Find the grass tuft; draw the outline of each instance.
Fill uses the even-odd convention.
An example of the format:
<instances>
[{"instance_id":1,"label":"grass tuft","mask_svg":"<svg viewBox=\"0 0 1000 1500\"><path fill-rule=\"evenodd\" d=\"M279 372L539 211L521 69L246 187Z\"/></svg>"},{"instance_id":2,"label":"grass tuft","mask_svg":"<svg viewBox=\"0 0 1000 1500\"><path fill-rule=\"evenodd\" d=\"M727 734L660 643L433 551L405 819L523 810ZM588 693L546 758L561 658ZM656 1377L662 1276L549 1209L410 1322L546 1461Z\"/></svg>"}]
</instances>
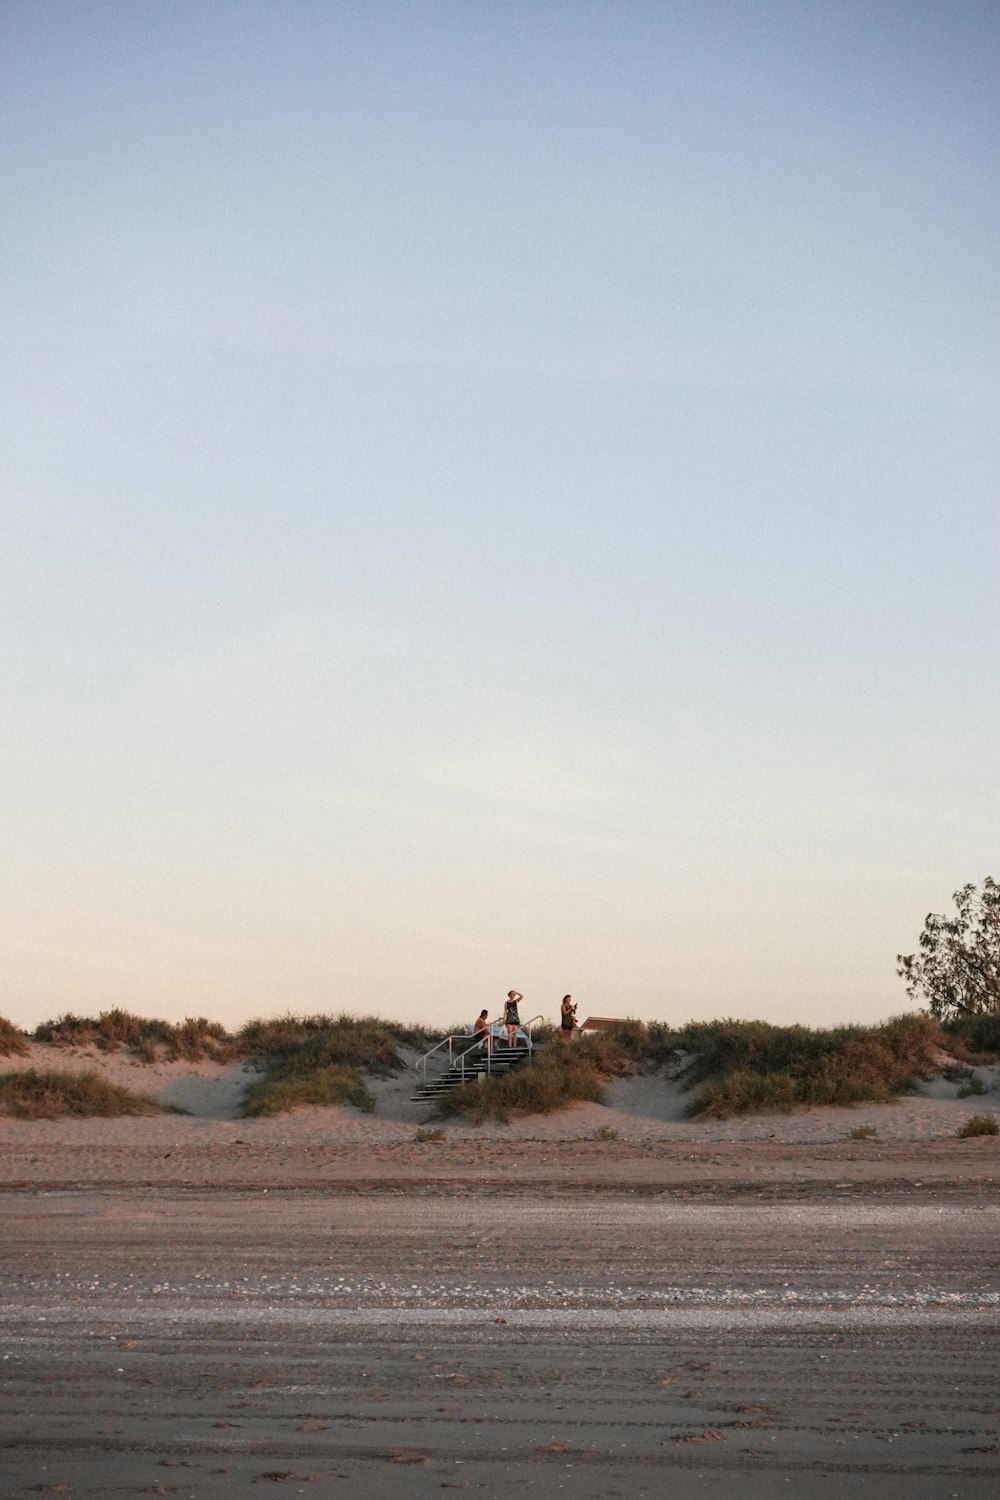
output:
<instances>
[{"instance_id":1,"label":"grass tuft","mask_svg":"<svg viewBox=\"0 0 1000 1500\"><path fill-rule=\"evenodd\" d=\"M238 1112L245 1117L270 1116L288 1112L301 1106L315 1105L326 1106L349 1104L369 1113L374 1109L374 1100L363 1080L354 1069L339 1064L317 1068L307 1073L267 1077L246 1087Z\"/></svg>"},{"instance_id":2,"label":"grass tuft","mask_svg":"<svg viewBox=\"0 0 1000 1500\"><path fill-rule=\"evenodd\" d=\"M27 1035L7 1019L0 1017L0 1057L7 1056L26 1056L29 1051L29 1044Z\"/></svg>"},{"instance_id":3,"label":"grass tuft","mask_svg":"<svg viewBox=\"0 0 1000 1500\"><path fill-rule=\"evenodd\" d=\"M877 1138L877 1132L875 1128L871 1126L863 1125L855 1128L848 1132L847 1138L853 1140L870 1140Z\"/></svg>"},{"instance_id":4,"label":"grass tuft","mask_svg":"<svg viewBox=\"0 0 1000 1500\"><path fill-rule=\"evenodd\" d=\"M504 1123L521 1116L550 1113L575 1102L601 1102L606 1081L628 1072L629 1058L607 1032L583 1038L571 1046L551 1047L509 1074L459 1086L437 1100L437 1111L441 1117L463 1116L473 1123L493 1121Z\"/></svg>"},{"instance_id":5,"label":"grass tuft","mask_svg":"<svg viewBox=\"0 0 1000 1500\"><path fill-rule=\"evenodd\" d=\"M93 1072L72 1073L55 1070L31 1070L0 1076L0 1113L24 1119L50 1119L65 1116L113 1117L179 1112L159 1104L152 1098L105 1081Z\"/></svg>"},{"instance_id":6,"label":"grass tuft","mask_svg":"<svg viewBox=\"0 0 1000 1500\"><path fill-rule=\"evenodd\" d=\"M109 1053L126 1047L143 1062L208 1059L220 1063L230 1062L237 1056L237 1050L224 1027L203 1017L186 1019L177 1025L160 1019L142 1017L119 1008L100 1013L96 1019L67 1013L56 1020L42 1023L34 1032L35 1040L59 1047L94 1047Z\"/></svg>"},{"instance_id":7,"label":"grass tuft","mask_svg":"<svg viewBox=\"0 0 1000 1500\"><path fill-rule=\"evenodd\" d=\"M401 1028L394 1028L374 1017L355 1018L344 1014L336 1018L326 1016L298 1017L290 1014L269 1020L249 1022L237 1035L237 1044L242 1055L261 1059L267 1068L303 1072L338 1064L356 1068L377 1076L389 1076L404 1066L399 1054Z\"/></svg>"},{"instance_id":8,"label":"grass tuft","mask_svg":"<svg viewBox=\"0 0 1000 1500\"><path fill-rule=\"evenodd\" d=\"M414 1136L415 1143L443 1143L446 1139L446 1134L443 1128L439 1127L427 1128L429 1127L418 1127Z\"/></svg>"},{"instance_id":9,"label":"grass tuft","mask_svg":"<svg viewBox=\"0 0 1000 1500\"><path fill-rule=\"evenodd\" d=\"M968 1118L955 1132L958 1138L971 1138L983 1136L997 1136L1000 1132L1000 1123L995 1115L987 1114L985 1115L975 1115Z\"/></svg>"},{"instance_id":10,"label":"grass tuft","mask_svg":"<svg viewBox=\"0 0 1000 1500\"><path fill-rule=\"evenodd\" d=\"M247 1086L240 1112L247 1114L279 1114L305 1104L333 1105L346 1103L371 1112L375 1103L362 1074L386 1078L405 1066L399 1055L400 1038L416 1035L371 1017L329 1016L300 1017L289 1014L272 1019L248 1023L237 1036L238 1049L266 1074L262 1081Z\"/></svg>"},{"instance_id":11,"label":"grass tuft","mask_svg":"<svg viewBox=\"0 0 1000 1500\"><path fill-rule=\"evenodd\" d=\"M886 1102L914 1087L916 1078L935 1067L944 1042L942 1028L932 1017L911 1013L874 1027L843 1027L819 1031L801 1026L779 1027L763 1022L696 1022L675 1033L681 1052L692 1054L684 1072L688 1082L703 1084L688 1106L689 1114L721 1119L739 1113L831 1105L842 1106L867 1101Z\"/></svg>"}]
</instances>

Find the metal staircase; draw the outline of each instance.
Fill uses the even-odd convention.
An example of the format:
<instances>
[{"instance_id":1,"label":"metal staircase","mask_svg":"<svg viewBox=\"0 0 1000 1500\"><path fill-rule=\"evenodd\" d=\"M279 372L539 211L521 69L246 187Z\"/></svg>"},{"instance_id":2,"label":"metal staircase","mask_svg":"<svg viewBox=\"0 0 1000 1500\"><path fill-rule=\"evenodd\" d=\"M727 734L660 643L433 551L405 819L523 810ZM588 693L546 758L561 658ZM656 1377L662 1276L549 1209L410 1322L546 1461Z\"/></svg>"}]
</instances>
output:
<instances>
[{"instance_id":1,"label":"metal staircase","mask_svg":"<svg viewBox=\"0 0 1000 1500\"><path fill-rule=\"evenodd\" d=\"M488 1077L504 1076L532 1061L535 1050L530 1029L541 1016L523 1025L524 1041L512 1047L506 1039L492 1038L486 1047L467 1033L454 1034L445 1038L415 1063L420 1080L410 1098L414 1101L430 1102L456 1087Z\"/></svg>"}]
</instances>

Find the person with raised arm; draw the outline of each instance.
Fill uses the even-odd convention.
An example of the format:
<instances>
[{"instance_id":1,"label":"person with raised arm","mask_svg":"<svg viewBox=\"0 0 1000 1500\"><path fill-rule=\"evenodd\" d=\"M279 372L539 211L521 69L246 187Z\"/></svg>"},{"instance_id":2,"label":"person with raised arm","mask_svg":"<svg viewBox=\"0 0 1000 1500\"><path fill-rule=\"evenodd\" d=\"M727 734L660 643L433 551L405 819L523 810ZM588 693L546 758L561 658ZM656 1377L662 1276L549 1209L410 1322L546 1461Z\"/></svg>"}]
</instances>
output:
<instances>
[{"instance_id":1,"label":"person with raised arm","mask_svg":"<svg viewBox=\"0 0 1000 1500\"><path fill-rule=\"evenodd\" d=\"M516 1046L517 1033L520 1028L520 1022L518 1004L525 997L512 989L508 994L504 1009L504 1022L508 1035L508 1044L512 1047Z\"/></svg>"}]
</instances>

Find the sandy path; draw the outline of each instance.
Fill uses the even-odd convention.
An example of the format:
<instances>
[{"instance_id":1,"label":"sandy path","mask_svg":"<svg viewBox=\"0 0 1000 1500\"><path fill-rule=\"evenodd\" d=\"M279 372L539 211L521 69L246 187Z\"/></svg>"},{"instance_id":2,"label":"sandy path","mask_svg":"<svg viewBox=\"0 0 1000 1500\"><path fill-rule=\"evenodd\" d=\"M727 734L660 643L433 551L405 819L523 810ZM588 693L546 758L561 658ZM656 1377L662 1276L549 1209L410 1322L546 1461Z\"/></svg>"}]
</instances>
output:
<instances>
[{"instance_id":1,"label":"sandy path","mask_svg":"<svg viewBox=\"0 0 1000 1500\"><path fill-rule=\"evenodd\" d=\"M432 1495L453 1487L533 1494L761 1497L777 1493L907 1498L990 1495L1000 1477L1000 1334L996 1274L1000 1204L966 1192L940 1202L907 1194L760 1202L484 1192L453 1194L130 1191L7 1195L0 1201L3 1458L11 1496L27 1498L35 1486L70 1484L76 1494L172 1493L197 1497L245 1495L251 1483L320 1495Z\"/></svg>"}]
</instances>

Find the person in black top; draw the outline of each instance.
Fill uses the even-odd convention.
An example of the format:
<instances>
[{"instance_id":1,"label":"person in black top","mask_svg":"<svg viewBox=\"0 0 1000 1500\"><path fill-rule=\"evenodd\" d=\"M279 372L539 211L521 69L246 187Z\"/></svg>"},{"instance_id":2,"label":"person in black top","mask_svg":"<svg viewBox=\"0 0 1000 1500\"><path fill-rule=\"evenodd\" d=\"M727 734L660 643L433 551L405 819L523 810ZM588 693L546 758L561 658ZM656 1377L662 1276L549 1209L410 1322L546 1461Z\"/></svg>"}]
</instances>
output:
<instances>
[{"instance_id":1,"label":"person in black top","mask_svg":"<svg viewBox=\"0 0 1000 1500\"><path fill-rule=\"evenodd\" d=\"M508 1033L508 1042L511 1047L515 1046L517 1033L520 1028L520 1022L518 1008L518 1002L525 998L517 992L511 990L508 994L504 1010L504 1024Z\"/></svg>"},{"instance_id":2,"label":"person in black top","mask_svg":"<svg viewBox=\"0 0 1000 1500\"><path fill-rule=\"evenodd\" d=\"M565 995L561 1003L561 1028L564 1041L570 1041L577 1026L576 1015L576 1007L573 1003L571 995Z\"/></svg>"}]
</instances>

